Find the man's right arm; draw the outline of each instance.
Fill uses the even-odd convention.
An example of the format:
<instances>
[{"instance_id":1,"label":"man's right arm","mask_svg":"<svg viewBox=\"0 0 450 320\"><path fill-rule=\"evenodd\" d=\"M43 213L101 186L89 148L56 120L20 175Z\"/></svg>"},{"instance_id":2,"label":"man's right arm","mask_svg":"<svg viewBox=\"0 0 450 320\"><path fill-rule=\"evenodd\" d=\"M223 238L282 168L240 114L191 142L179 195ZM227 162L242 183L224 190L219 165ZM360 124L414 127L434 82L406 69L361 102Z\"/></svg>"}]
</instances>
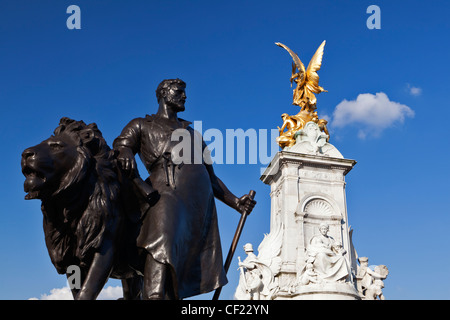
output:
<instances>
[{"instance_id":1,"label":"man's right arm","mask_svg":"<svg viewBox=\"0 0 450 320\"><path fill-rule=\"evenodd\" d=\"M136 118L129 122L124 128L119 136L114 140L113 144L113 148L118 151L117 159L120 165L124 171L131 175L137 170L137 166L136 161L134 155L139 152L141 140L141 118Z\"/></svg>"}]
</instances>

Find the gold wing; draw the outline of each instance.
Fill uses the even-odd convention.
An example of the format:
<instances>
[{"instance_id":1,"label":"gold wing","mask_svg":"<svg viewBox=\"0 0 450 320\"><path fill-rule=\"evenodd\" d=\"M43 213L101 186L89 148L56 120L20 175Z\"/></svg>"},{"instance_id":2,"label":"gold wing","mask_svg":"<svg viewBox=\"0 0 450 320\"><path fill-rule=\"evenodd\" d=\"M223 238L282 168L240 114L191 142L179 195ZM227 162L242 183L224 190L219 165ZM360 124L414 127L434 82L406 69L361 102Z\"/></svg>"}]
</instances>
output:
<instances>
[{"instance_id":1,"label":"gold wing","mask_svg":"<svg viewBox=\"0 0 450 320\"><path fill-rule=\"evenodd\" d=\"M321 67L324 50L324 48L326 41L323 41L322 43L317 50L311 60L306 71L306 80L307 84L306 84L309 90L315 93L319 93L325 91L327 91L318 85L319 81L319 77L317 73L317 72Z\"/></svg>"},{"instance_id":2,"label":"gold wing","mask_svg":"<svg viewBox=\"0 0 450 320\"><path fill-rule=\"evenodd\" d=\"M295 65L299 71L300 83L300 84L304 81L305 77L305 68L303 64L297 55L289 48L283 44L281 43L276 42L275 44L278 46L283 48L288 51L288 52L291 56L292 57L295 64ZM294 74L294 73L295 69L293 72L293 76Z\"/></svg>"}]
</instances>

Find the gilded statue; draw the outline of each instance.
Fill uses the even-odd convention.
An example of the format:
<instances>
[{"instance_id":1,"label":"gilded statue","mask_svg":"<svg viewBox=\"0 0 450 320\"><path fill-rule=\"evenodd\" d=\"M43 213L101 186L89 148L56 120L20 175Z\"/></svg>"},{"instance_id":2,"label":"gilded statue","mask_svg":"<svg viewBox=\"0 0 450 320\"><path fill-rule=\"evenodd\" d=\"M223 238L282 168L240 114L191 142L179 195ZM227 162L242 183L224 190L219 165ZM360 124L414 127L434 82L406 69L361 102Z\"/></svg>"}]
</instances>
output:
<instances>
[{"instance_id":1,"label":"gilded statue","mask_svg":"<svg viewBox=\"0 0 450 320\"><path fill-rule=\"evenodd\" d=\"M310 121L317 123L322 131L329 135L326 125L327 121L324 119L319 119L316 111L316 105L317 101L315 94L327 91L319 85L319 77L317 72L321 67L324 48L326 41L323 41L313 56L307 68L304 65L299 58L298 55L285 45L277 42L276 44L288 51L293 59L292 68L292 74L290 78L291 86L295 82L297 86L293 91L293 105L297 105L301 108L299 113L295 115L282 114L283 124L279 130L280 136L276 139L281 148L293 146L296 142L294 136L297 131L301 129Z\"/></svg>"}]
</instances>

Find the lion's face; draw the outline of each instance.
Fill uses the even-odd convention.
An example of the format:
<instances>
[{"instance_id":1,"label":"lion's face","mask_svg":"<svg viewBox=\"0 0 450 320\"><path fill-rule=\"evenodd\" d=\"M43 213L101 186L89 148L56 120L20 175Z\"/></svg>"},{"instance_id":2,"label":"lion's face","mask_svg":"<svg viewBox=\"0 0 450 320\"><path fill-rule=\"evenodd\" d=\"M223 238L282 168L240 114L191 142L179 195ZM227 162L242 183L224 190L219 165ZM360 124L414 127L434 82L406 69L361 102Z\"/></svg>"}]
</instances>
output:
<instances>
[{"instance_id":1,"label":"lion's face","mask_svg":"<svg viewBox=\"0 0 450 320\"><path fill-rule=\"evenodd\" d=\"M79 156L77 148L79 144L71 135L62 133L57 136L53 136L43 141L39 144L33 147L26 149L22 154L21 164L23 173L26 178L24 185L24 189L27 194L24 199L41 199L51 195L56 191L61 184L65 174L71 170L75 165Z\"/></svg>"}]
</instances>

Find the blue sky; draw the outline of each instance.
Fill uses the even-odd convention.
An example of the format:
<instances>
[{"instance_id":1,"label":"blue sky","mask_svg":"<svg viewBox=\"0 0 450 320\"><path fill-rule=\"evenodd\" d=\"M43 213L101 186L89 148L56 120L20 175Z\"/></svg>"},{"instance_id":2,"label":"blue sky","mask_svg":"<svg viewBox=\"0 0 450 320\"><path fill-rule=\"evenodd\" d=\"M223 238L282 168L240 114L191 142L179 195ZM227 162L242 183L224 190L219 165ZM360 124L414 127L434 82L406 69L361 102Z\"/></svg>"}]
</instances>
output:
<instances>
[{"instance_id":1,"label":"blue sky","mask_svg":"<svg viewBox=\"0 0 450 320\"><path fill-rule=\"evenodd\" d=\"M447 1L366 1L362 0L316 1L63 1L1 0L0 5L0 134L4 150L1 159L3 182L0 186L2 207L0 217L0 299L26 299L39 296L66 285L65 277L58 275L51 264L45 247L39 200L25 201L20 163L21 151L48 138L63 116L96 123L110 145L129 119L156 112L155 88L162 79L179 77L187 82L186 111L179 116L190 121L201 120L204 129L271 129L281 126L281 113L295 114L299 111L292 104L292 90L289 85L291 62L289 55L273 43L282 42L295 51L306 65L322 41L327 40L319 84L329 91L318 95L318 116L330 118L331 141L346 158L358 160L357 166L346 176L349 223L354 229L354 242L359 255L369 257L369 264L386 264L390 271L383 290L387 299L450 299L450 276L446 269L450 262L448 228L450 224L448 127L444 122L449 118L448 97L450 6ZM261 164L223 164L215 166L216 173L237 196L256 189L257 206L247 221L229 275L230 282L222 292L222 298L232 298L238 279L237 256L243 257L242 245L249 241L256 247L269 230L270 205L269 188L259 180ZM226 255L240 215L217 201L223 250ZM381 30L369 30L366 26L367 6L377 4L381 10ZM71 3L81 7L81 30L68 30L66 9ZM366 110L357 97L366 93L374 102ZM107 285L118 286L119 281L110 281ZM387 100L376 99L384 94Z\"/></svg>"}]
</instances>

